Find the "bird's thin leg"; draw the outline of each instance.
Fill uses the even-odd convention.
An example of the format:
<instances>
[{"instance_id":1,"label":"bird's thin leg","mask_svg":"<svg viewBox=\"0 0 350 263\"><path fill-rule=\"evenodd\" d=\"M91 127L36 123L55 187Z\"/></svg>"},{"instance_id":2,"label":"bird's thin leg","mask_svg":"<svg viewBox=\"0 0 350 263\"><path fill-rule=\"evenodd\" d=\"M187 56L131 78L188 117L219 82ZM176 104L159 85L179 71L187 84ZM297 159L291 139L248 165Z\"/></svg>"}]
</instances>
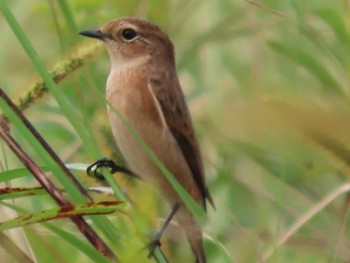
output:
<instances>
[{"instance_id":1,"label":"bird's thin leg","mask_svg":"<svg viewBox=\"0 0 350 263\"><path fill-rule=\"evenodd\" d=\"M87 167L86 171L88 175L102 181L105 180L103 174L99 172L99 168L106 167L104 168L109 168L111 173L120 172L124 173L134 178L140 179L140 177L128 169L117 164L112 160L108 158L101 158L89 166Z\"/></svg>"},{"instance_id":2,"label":"bird's thin leg","mask_svg":"<svg viewBox=\"0 0 350 263\"><path fill-rule=\"evenodd\" d=\"M176 203L173 208L169 215L163 224L159 231L156 232L148 246L149 252L148 258L151 258L153 255L154 257L154 251L156 247L160 247L161 245L160 239L164 232L166 228L172 220L174 217L180 206L180 203Z\"/></svg>"}]
</instances>

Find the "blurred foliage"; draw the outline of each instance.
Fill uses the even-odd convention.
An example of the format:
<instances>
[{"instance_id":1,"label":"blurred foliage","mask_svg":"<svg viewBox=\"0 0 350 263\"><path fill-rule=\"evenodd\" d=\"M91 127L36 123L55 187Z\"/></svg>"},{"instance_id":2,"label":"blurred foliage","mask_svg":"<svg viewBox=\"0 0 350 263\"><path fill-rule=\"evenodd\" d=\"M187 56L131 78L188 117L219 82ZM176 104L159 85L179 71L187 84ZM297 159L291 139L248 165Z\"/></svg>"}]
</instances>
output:
<instances>
[{"instance_id":1,"label":"blurred foliage","mask_svg":"<svg viewBox=\"0 0 350 263\"><path fill-rule=\"evenodd\" d=\"M194 0L102 1L90 0L26 1L12 0L6 1L43 62L50 71L58 61L66 59L86 40L77 35L78 30L98 27L117 17L133 15L145 17L160 25L169 33L176 47L178 73L190 107L204 157L208 184L217 206L217 212L209 210L209 221L204 228L207 237L206 248L209 262L350 262L348 199L344 193L332 199L326 207L320 206L329 193L348 182L350 174L350 110L349 102L350 32L350 6L347 0L290 0L286 1L266 0ZM71 111L67 114L58 104L56 98L50 93L35 101L24 113L66 163L91 163L98 155L107 156L118 155L109 131L102 95L109 70L109 60L105 52L99 53L82 68L66 76L58 87ZM126 262L147 262L145 251L140 254L141 249L156 227L156 216L165 217L169 209L149 186L117 175L116 179L127 191L137 208L126 208L124 216L117 214L110 217L119 232L115 251ZM4 18L0 15L0 66L2 75L0 86L15 100L23 96L40 77L30 59L23 50ZM75 232L68 221L52 222L51 228L38 224L24 228L39 262L50 260L61 262L87 261L87 254L76 249L58 232L63 224L70 234ZM170 229L162 247L172 262L190 262L191 256L186 242ZM26 211L37 211L53 206L47 198L36 196L16 201L17 207L25 207ZM5 146L0 154L0 166L3 171L23 167ZM279 243L290 226L304 218L305 211L316 208L316 215L306 220L283 244ZM28 176L11 181L11 187L36 186L35 180ZM26 150L40 163L40 155L26 143L14 127L13 132ZM98 184L81 172L75 173L87 187ZM93 152L84 142L81 133L85 134L100 153ZM81 131L77 131L71 122L73 118L81 124Z\"/></svg>"}]
</instances>

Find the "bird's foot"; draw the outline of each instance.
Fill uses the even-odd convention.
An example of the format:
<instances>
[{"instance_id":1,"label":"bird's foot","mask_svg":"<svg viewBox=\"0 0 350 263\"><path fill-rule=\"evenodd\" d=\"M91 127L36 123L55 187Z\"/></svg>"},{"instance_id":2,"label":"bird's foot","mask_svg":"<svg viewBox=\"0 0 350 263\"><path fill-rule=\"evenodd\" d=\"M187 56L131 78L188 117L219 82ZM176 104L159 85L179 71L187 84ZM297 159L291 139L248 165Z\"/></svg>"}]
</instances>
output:
<instances>
[{"instance_id":1,"label":"bird's foot","mask_svg":"<svg viewBox=\"0 0 350 263\"><path fill-rule=\"evenodd\" d=\"M111 173L120 172L127 174L133 177L139 177L133 173L128 169L117 164L112 160L108 158L101 158L89 166L88 166L86 171L88 175L102 181L106 180L105 179L103 175L99 170L101 169L99 168L108 168Z\"/></svg>"}]
</instances>

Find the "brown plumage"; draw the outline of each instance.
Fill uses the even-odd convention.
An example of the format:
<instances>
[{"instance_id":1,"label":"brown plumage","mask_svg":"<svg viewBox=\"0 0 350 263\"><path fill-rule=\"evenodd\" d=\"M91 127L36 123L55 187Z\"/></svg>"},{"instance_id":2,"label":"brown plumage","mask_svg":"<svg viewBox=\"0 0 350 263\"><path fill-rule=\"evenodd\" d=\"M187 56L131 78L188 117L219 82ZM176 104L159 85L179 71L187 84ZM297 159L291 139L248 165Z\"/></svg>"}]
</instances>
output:
<instances>
[{"instance_id":1,"label":"brown plumage","mask_svg":"<svg viewBox=\"0 0 350 263\"><path fill-rule=\"evenodd\" d=\"M206 199L214 206L213 202L205 183L204 171L198 143L196 139L190 116L176 72L173 45L167 34L157 26L143 19L126 17L109 23L95 31L84 31L82 34L103 40L107 47L111 61L111 70L107 83L106 93L108 104L108 114L114 137L123 155L133 171L142 177L154 183L157 188L173 207L176 203L181 203L181 199L158 168L143 150L117 115L116 111L122 115L131 126L154 152L160 160L194 199L206 209ZM202 232L194 217L183 204L174 217L183 228L198 263L205 263L206 259L203 247Z\"/></svg>"}]
</instances>

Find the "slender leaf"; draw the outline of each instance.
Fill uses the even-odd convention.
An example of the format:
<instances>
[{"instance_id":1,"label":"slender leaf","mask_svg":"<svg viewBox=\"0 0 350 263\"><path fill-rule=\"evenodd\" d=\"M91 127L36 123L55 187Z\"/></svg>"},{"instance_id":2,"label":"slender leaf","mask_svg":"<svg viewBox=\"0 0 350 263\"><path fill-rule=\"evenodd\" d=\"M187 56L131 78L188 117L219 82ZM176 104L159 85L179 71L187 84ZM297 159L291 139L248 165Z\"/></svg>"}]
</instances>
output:
<instances>
[{"instance_id":1,"label":"slender leaf","mask_svg":"<svg viewBox=\"0 0 350 263\"><path fill-rule=\"evenodd\" d=\"M48 88L65 114L65 115L78 133L84 144L95 157L95 158L99 158L99 151L97 147L94 143L94 139L87 136L87 134L82 123L78 120L74 114L74 110L70 104L67 101L63 93L57 86L52 77L41 60L39 56L14 16L11 11L8 7L5 0L0 0L0 9L4 16L8 24L16 36L29 57L46 84Z\"/></svg>"},{"instance_id":2,"label":"slender leaf","mask_svg":"<svg viewBox=\"0 0 350 263\"><path fill-rule=\"evenodd\" d=\"M94 203L74 206L64 207L53 209L48 209L34 214L24 215L11 220L6 221L0 223L0 232L13 228L27 225L37 223L39 223L56 219L63 218L78 216L88 215L111 214L123 208L124 206L122 203L113 201L114 202L108 202Z\"/></svg>"},{"instance_id":3,"label":"slender leaf","mask_svg":"<svg viewBox=\"0 0 350 263\"><path fill-rule=\"evenodd\" d=\"M289 46L282 43L277 42L273 41L268 41L268 45L274 50L279 53L285 56L292 61L297 64L301 66L310 73L317 79L319 80L323 87L324 91L339 96L344 96L344 92L340 86L337 82L331 75L326 68L322 65L320 61L319 61L309 53L306 52L299 48Z\"/></svg>"},{"instance_id":4,"label":"slender leaf","mask_svg":"<svg viewBox=\"0 0 350 263\"><path fill-rule=\"evenodd\" d=\"M350 37L345 25L345 23L339 13L329 8L323 8L317 11L317 15L329 25L339 39L340 43L344 43L349 51L350 49Z\"/></svg>"}]
</instances>

